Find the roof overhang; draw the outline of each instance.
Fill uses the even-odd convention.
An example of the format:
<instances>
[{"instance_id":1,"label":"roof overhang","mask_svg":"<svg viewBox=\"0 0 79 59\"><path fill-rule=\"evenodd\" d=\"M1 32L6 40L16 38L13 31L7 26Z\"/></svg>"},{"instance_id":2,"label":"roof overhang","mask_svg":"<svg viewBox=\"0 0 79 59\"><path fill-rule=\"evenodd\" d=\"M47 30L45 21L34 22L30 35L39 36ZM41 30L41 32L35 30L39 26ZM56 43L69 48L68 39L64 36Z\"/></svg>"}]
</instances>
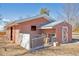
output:
<instances>
[{"instance_id":1,"label":"roof overhang","mask_svg":"<svg viewBox=\"0 0 79 59\"><path fill-rule=\"evenodd\" d=\"M42 27L39 29L52 29L54 27Z\"/></svg>"},{"instance_id":2,"label":"roof overhang","mask_svg":"<svg viewBox=\"0 0 79 59\"><path fill-rule=\"evenodd\" d=\"M32 17L26 18L19 20L12 22L6 25L6 27L9 27L23 22L28 21L35 19L42 17L43 17L49 21L51 22L56 20L54 20L54 19L44 14L45 15L39 15Z\"/></svg>"},{"instance_id":3,"label":"roof overhang","mask_svg":"<svg viewBox=\"0 0 79 59\"><path fill-rule=\"evenodd\" d=\"M40 29L50 29L55 28L55 26L66 21L62 20L60 21L58 21L52 22L48 24L41 26Z\"/></svg>"}]
</instances>

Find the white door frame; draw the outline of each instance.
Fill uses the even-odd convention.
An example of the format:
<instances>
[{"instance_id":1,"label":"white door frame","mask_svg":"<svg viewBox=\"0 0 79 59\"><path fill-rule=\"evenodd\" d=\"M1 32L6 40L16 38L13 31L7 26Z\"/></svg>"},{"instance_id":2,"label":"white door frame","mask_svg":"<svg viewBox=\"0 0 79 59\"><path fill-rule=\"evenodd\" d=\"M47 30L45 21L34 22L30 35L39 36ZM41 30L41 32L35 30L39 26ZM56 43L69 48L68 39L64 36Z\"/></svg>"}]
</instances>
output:
<instances>
[{"instance_id":1,"label":"white door frame","mask_svg":"<svg viewBox=\"0 0 79 59\"><path fill-rule=\"evenodd\" d=\"M67 26L63 26L62 28L62 43L67 43L68 42L68 27ZM63 29L67 29L66 32L65 30L67 40L65 42L64 40L64 36L65 34L63 32L65 31Z\"/></svg>"},{"instance_id":2,"label":"white door frame","mask_svg":"<svg viewBox=\"0 0 79 59\"><path fill-rule=\"evenodd\" d=\"M55 38L56 34L55 33L52 33L50 38L51 42L48 43L53 43L55 40ZM52 36L52 34L54 34L55 36Z\"/></svg>"}]
</instances>

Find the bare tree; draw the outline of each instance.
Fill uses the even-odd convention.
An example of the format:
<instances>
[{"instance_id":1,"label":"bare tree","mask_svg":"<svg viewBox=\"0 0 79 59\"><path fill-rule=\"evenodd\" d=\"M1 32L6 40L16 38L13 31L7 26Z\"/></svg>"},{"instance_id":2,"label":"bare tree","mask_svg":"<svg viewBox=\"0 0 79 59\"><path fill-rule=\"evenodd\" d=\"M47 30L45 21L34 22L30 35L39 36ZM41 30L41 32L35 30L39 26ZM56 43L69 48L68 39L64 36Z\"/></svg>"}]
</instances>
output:
<instances>
[{"instance_id":1,"label":"bare tree","mask_svg":"<svg viewBox=\"0 0 79 59\"><path fill-rule=\"evenodd\" d=\"M66 17L68 21L74 19L75 18L76 19L79 14L79 9L78 4L64 4L64 6L63 10Z\"/></svg>"},{"instance_id":2,"label":"bare tree","mask_svg":"<svg viewBox=\"0 0 79 59\"><path fill-rule=\"evenodd\" d=\"M72 27L74 27L74 28L78 26L79 26L79 4L75 4L69 3L71 4L67 3L69 4L64 4L63 7L62 11L64 19L67 20L71 25L72 23Z\"/></svg>"}]
</instances>

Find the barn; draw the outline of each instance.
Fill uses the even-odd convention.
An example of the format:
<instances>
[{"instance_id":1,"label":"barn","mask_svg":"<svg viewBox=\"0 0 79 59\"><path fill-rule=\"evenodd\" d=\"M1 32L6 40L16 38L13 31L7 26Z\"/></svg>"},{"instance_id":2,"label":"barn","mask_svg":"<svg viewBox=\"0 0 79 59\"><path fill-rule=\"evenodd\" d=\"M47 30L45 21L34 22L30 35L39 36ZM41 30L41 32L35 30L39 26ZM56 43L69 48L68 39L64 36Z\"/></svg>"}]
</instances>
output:
<instances>
[{"instance_id":1,"label":"barn","mask_svg":"<svg viewBox=\"0 0 79 59\"><path fill-rule=\"evenodd\" d=\"M22 19L18 21L16 21L7 25L6 28L6 33L9 40L13 42L18 44L19 45L20 45L28 50L33 50L48 46L48 45L52 45L54 41L55 42L64 43L68 43L72 41L72 26L68 23L65 21L56 21L52 18L50 16L44 15L39 15L37 16L28 18Z\"/></svg>"}]
</instances>

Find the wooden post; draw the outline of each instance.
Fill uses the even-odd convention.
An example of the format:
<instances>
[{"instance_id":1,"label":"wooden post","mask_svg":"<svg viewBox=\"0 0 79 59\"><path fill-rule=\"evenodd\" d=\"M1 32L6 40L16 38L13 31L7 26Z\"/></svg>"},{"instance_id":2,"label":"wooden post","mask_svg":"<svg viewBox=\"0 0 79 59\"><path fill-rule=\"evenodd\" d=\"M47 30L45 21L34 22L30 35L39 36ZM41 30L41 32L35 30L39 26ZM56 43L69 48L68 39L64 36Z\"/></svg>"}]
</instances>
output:
<instances>
[{"instance_id":1,"label":"wooden post","mask_svg":"<svg viewBox=\"0 0 79 59\"><path fill-rule=\"evenodd\" d=\"M46 47L48 44L48 38L49 40L48 34L46 34L46 38L44 40L45 43L44 44Z\"/></svg>"}]
</instances>

